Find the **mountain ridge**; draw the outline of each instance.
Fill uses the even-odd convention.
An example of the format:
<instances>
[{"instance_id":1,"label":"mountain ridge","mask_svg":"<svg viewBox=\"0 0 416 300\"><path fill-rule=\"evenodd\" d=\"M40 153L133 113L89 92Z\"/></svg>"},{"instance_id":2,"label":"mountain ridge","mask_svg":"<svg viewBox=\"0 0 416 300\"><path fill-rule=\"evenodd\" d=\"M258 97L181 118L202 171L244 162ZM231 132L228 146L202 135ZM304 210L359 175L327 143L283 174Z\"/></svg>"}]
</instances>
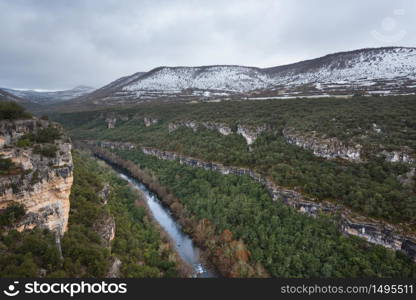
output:
<instances>
[{"instance_id":1,"label":"mountain ridge","mask_svg":"<svg viewBox=\"0 0 416 300\"><path fill-rule=\"evenodd\" d=\"M33 89L23 90L18 89L2 88L7 93L25 100L38 104L49 104L64 101L70 100L81 96L94 90L94 88L88 86L80 85L70 89L66 90L50 91L46 91Z\"/></svg>"},{"instance_id":2,"label":"mountain ridge","mask_svg":"<svg viewBox=\"0 0 416 300\"><path fill-rule=\"evenodd\" d=\"M225 99L308 97L330 96L375 95L416 94L416 47L382 47L380 48L365 48L328 54L317 58L279 66L264 68L236 65L225 65L221 64L200 66L161 66L154 68L147 72L137 72L131 75L122 77L94 91L61 103L67 106L102 106L126 105L158 100L163 102L168 101L215 101Z\"/></svg>"},{"instance_id":3,"label":"mountain ridge","mask_svg":"<svg viewBox=\"0 0 416 300\"><path fill-rule=\"evenodd\" d=\"M381 48L366 48L329 54L317 58L280 66L265 68L252 67L236 65L214 65L190 67L184 66L161 66L144 73L140 72L121 78L98 90L99 94L94 92L74 100L79 102L91 101L95 104L131 103L159 99L171 100L205 98L220 98L246 95L251 96L301 96L325 94L338 95L354 94L358 92L371 93L377 92L398 94L416 92L416 47L383 47Z\"/></svg>"}]
</instances>

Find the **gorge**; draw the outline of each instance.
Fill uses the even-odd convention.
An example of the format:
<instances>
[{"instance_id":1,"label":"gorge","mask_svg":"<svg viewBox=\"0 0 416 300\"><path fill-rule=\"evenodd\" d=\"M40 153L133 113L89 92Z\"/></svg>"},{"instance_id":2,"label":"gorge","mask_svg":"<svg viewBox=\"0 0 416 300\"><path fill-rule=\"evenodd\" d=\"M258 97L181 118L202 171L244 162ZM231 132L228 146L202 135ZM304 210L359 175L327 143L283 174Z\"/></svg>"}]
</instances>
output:
<instances>
[{"instance_id":1,"label":"gorge","mask_svg":"<svg viewBox=\"0 0 416 300\"><path fill-rule=\"evenodd\" d=\"M246 175L263 184L274 201L280 201L296 209L300 212L315 216L323 212L332 214L340 217L340 231L348 235L357 236L363 238L369 242L394 250L399 250L404 252L414 260L416 259L416 240L413 235L409 235L399 226L390 224L385 222L363 217L353 213L351 210L341 205L328 202L317 202L295 190L286 189L277 185L270 180L249 169L235 167L225 166L219 163L207 162L197 159L185 156L172 152L143 147L137 147L131 143L115 143L107 141L102 142L86 141L88 143L112 149L137 150L142 152L147 155L151 155L163 160L179 161L182 164L202 168L223 174Z\"/></svg>"}]
</instances>

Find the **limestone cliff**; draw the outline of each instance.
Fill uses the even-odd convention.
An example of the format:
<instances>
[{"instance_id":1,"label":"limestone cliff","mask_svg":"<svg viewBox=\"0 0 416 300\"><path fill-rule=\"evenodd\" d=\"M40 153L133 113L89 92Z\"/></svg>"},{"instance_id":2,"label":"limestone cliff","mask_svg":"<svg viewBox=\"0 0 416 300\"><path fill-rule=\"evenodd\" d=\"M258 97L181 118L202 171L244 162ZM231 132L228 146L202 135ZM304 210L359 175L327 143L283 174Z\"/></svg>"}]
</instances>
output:
<instances>
[{"instance_id":1,"label":"limestone cliff","mask_svg":"<svg viewBox=\"0 0 416 300\"><path fill-rule=\"evenodd\" d=\"M313 131L308 133L301 133L295 130L294 128L286 127L282 133L287 143L289 143L310 151L316 156L317 156L329 159L339 158L351 161L365 161L367 156L373 156L384 157L385 160L390 162L413 163L416 161L412 156L412 150L404 146L401 150L389 151L385 150L382 145L376 145L372 147L371 153L368 154L369 150L364 150L363 145L351 142L343 142L334 137L329 138L321 135Z\"/></svg>"},{"instance_id":2,"label":"limestone cliff","mask_svg":"<svg viewBox=\"0 0 416 300\"><path fill-rule=\"evenodd\" d=\"M159 121L160 120L150 117L144 117L143 121L145 126L145 127L149 127L158 123Z\"/></svg>"},{"instance_id":3,"label":"limestone cliff","mask_svg":"<svg viewBox=\"0 0 416 300\"><path fill-rule=\"evenodd\" d=\"M106 118L105 121L107 125L108 130L109 129L111 129L115 128L116 122L117 122L117 118Z\"/></svg>"},{"instance_id":4,"label":"limestone cliff","mask_svg":"<svg viewBox=\"0 0 416 300\"><path fill-rule=\"evenodd\" d=\"M244 138L249 146L253 144L260 134L264 132L267 129L265 125L261 126L254 127L254 126L249 127L242 125L238 125L237 130L237 134L239 134L244 137Z\"/></svg>"},{"instance_id":5,"label":"limestone cliff","mask_svg":"<svg viewBox=\"0 0 416 300\"><path fill-rule=\"evenodd\" d=\"M222 135L227 136L233 133L232 128L227 124L209 121L199 123L195 121L191 120L185 121L178 121L169 123L168 128L170 133L182 127L189 128L196 132L197 132L199 128L203 128L219 132ZM235 133L241 135L246 141L249 146L255 142L259 135L267 130L267 125L255 126L250 126L239 124L236 129Z\"/></svg>"},{"instance_id":6,"label":"limestone cliff","mask_svg":"<svg viewBox=\"0 0 416 300\"><path fill-rule=\"evenodd\" d=\"M361 161L361 153L362 145L357 144L353 145L349 145L341 141L336 138L324 138L318 137L314 131L308 135L298 133L294 129L290 128L285 128L283 131L283 135L288 143L293 144L302 148L312 151L314 155L321 157L328 158L342 158L351 161Z\"/></svg>"},{"instance_id":7,"label":"limestone cliff","mask_svg":"<svg viewBox=\"0 0 416 300\"><path fill-rule=\"evenodd\" d=\"M12 226L19 230L31 229L37 226L49 229L58 232L61 236L67 229L68 217L70 204L69 197L73 180L72 172L73 166L70 140L62 134L62 130L58 125L48 121L33 118L25 120L0 121L0 158L9 159L13 162L14 169L9 172L3 171L0 176L0 211L12 203L22 204L26 210L26 215L16 224ZM53 128L60 133L59 138L46 142L31 141L40 131L44 134L48 128ZM43 135L39 140L46 139Z\"/></svg>"},{"instance_id":8,"label":"limestone cliff","mask_svg":"<svg viewBox=\"0 0 416 300\"><path fill-rule=\"evenodd\" d=\"M104 247L110 248L111 244L111 241L113 241L115 237L116 231L116 226L114 217L111 215L102 215L100 219L95 223L93 227L95 232L101 237L102 243Z\"/></svg>"}]
</instances>

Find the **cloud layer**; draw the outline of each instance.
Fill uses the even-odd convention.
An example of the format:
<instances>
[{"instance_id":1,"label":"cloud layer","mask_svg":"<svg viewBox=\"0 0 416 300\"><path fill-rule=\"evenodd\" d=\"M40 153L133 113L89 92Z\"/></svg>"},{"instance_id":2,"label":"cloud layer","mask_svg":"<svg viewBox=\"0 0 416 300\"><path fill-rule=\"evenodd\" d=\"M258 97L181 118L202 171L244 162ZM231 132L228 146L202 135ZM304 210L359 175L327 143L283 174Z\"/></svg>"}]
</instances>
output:
<instances>
[{"instance_id":1,"label":"cloud layer","mask_svg":"<svg viewBox=\"0 0 416 300\"><path fill-rule=\"evenodd\" d=\"M120 77L140 71L146 71L158 66L225 64L237 64L264 67L290 63L335 52L359 48L395 45L406 46L416 46L416 2L412 0L358 0L344 1L322 0L220 0L200 1L152 0L148 1L126 0L81 0L63 1L15 0L0 2L0 86L21 88L64 89L83 84L98 87Z\"/></svg>"}]
</instances>

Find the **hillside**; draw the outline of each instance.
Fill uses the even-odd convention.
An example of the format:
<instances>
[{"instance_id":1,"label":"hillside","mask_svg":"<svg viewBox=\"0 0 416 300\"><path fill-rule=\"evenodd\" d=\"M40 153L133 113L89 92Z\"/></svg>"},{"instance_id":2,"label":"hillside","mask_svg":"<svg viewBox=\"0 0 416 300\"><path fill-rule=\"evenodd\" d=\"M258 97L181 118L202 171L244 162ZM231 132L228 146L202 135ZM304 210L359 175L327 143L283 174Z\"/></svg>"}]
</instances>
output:
<instances>
[{"instance_id":1,"label":"hillside","mask_svg":"<svg viewBox=\"0 0 416 300\"><path fill-rule=\"evenodd\" d=\"M12 101L14 102L23 104L27 102L23 99L10 93L3 89L0 89L0 101L4 102L5 101Z\"/></svg>"},{"instance_id":2,"label":"hillside","mask_svg":"<svg viewBox=\"0 0 416 300\"><path fill-rule=\"evenodd\" d=\"M25 100L38 104L49 104L56 103L73 99L84 95L93 91L94 88L86 86L78 86L70 90L54 91L50 91L28 90L17 90L13 89L3 88L3 90L10 94Z\"/></svg>"},{"instance_id":3,"label":"hillside","mask_svg":"<svg viewBox=\"0 0 416 300\"><path fill-rule=\"evenodd\" d=\"M296 99L256 101L232 101L216 103L178 104L143 104L135 107L57 114L53 116L67 127L74 138L136 143L144 146L175 152L209 161L220 162L224 164L251 168L273 178L277 184L302 190L307 194L322 201L328 199L344 204L356 211L371 217L382 218L395 223L413 223L415 214L412 204L415 198L413 168L416 160L415 127L413 116L416 108L413 95L392 97L357 97L342 100L332 99Z\"/></svg>"},{"instance_id":4,"label":"hillside","mask_svg":"<svg viewBox=\"0 0 416 300\"><path fill-rule=\"evenodd\" d=\"M285 97L323 95L350 95L358 93L365 94L403 94L416 92L416 48L389 47L387 48L365 49L332 54L319 58L282 66L263 68L225 65L192 67L158 67L146 73L141 72L121 78L92 93L74 100L73 103L85 105L105 105L128 104L153 100L176 101L181 100L206 100L248 97L256 98L261 97Z\"/></svg>"}]
</instances>

